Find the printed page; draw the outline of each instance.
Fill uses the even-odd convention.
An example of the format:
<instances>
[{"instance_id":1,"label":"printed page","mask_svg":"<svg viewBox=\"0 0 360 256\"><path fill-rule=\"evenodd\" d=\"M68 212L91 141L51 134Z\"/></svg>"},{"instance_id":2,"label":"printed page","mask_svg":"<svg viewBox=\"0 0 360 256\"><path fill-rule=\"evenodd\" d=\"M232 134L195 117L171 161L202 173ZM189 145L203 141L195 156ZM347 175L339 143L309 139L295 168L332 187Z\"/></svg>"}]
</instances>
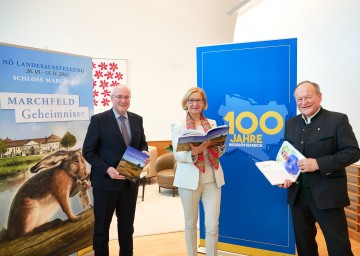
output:
<instances>
[{"instance_id":1,"label":"printed page","mask_svg":"<svg viewBox=\"0 0 360 256\"><path fill-rule=\"evenodd\" d=\"M295 181L293 177L285 170L284 165L272 160L269 161L257 162L256 165L266 178L272 185L276 185L283 184L285 180L290 179L288 180Z\"/></svg>"}]
</instances>

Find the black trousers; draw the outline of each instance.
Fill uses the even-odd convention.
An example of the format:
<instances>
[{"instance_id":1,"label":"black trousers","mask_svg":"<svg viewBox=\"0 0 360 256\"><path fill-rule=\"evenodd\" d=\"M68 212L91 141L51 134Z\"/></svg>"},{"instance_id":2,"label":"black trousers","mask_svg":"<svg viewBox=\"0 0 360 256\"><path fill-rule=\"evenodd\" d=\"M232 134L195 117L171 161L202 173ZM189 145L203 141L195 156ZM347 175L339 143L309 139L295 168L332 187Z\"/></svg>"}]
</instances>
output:
<instances>
[{"instance_id":1,"label":"black trousers","mask_svg":"<svg viewBox=\"0 0 360 256\"><path fill-rule=\"evenodd\" d=\"M131 186L129 181L126 181L126 183L121 191L109 191L93 188L94 206L94 215L95 221L94 225L93 248L96 256L109 256L109 229L114 212L116 213L117 219L118 240L120 249L119 252L119 256L133 256L133 240L134 226L133 226L135 215L136 203L138 192L138 186Z\"/></svg>"},{"instance_id":2,"label":"black trousers","mask_svg":"<svg viewBox=\"0 0 360 256\"><path fill-rule=\"evenodd\" d=\"M294 204L291 208L294 226L295 236L297 251L299 256L318 256L318 248L315 237L317 232L315 224L317 221L322 231L327 245L327 247L329 256L353 256L351 249L351 244L349 238L347 223L344 208L324 209L326 210L318 209L315 205L311 195L303 195L300 193L297 197Z\"/></svg>"}]
</instances>

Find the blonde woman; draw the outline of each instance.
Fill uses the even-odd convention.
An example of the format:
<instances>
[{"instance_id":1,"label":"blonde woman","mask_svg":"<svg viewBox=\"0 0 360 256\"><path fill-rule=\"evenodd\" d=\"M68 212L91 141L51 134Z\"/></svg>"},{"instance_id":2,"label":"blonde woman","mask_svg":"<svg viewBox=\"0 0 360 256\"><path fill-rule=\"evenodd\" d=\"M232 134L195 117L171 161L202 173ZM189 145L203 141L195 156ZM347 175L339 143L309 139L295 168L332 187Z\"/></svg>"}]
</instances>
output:
<instances>
[{"instance_id":1,"label":"blonde woman","mask_svg":"<svg viewBox=\"0 0 360 256\"><path fill-rule=\"evenodd\" d=\"M174 186L178 187L183 207L185 222L185 236L188 256L196 256L198 244L197 241L197 228L199 204L201 199L205 215L205 232L206 256L216 256L218 248L218 225L220 210L221 192L221 188L224 183L224 177L222 168L219 161L219 157L224 153L225 147L208 147L211 141L206 141L196 147L191 144L191 150L187 151L176 152L178 138L185 130L194 129L205 132L211 128L216 126L216 121L205 118L203 111L207 109L208 104L205 92L201 88L195 87L188 90L182 100L182 107L185 111L183 119L176 123L172 123L172 142L174 149L174 155L177 162L177 167L174 182Z\"/></svg>"}]
</instances>

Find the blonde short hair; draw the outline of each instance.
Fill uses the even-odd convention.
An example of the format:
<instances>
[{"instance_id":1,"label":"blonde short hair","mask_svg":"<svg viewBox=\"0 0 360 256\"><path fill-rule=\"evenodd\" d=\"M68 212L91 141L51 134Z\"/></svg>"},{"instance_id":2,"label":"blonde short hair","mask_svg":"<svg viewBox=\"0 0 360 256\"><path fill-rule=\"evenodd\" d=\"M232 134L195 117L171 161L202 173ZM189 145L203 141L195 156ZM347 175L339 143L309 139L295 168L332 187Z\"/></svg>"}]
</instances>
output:
<instances>
[{"instance_id":1,"label":"blonde short hair","mask_svg":"<svg viewBox=\"0 0 360 256\"><path fill-rule=\"evenodd\" d=\"M188 89L184 96L182 100L182 107L184 110L188 110L186 103L190 96L194 93L200 93L203 99L203 101L204 105L203 110L206 110L208 107L207 97L206 94L203 89L202 89L198 87L195 87Z\"/></svg>"}]
</instances>

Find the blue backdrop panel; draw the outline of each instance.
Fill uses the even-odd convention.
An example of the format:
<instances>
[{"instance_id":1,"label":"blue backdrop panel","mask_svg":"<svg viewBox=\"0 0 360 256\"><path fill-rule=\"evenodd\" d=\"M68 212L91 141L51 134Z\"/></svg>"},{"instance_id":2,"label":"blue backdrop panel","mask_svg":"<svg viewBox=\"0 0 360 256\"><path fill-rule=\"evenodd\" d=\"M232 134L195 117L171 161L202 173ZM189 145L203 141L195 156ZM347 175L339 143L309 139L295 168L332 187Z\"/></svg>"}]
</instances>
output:
<instances>
[{"instance_id":1,"label":"blue backdrop panel","mask_svg":"<svg viewBox=\"0 0 360 256\"><path fill-rule=\"evenodd\" d=\"M296 39L279 40L203 47L197 48L197 64L198 86L203 88L208 95L209 109L205 112L206 116L216 120L218 125L225 124L230 125L230 132L226 144L226 154L220 159L224 170L226 183L223 188L219 230L219 250L245 254L260 255L265 251L269 254L295 254L295 248L290 209L286 203L286 190L271 185L257 168L254 162L275 159L278 150L283 140L284 124L286 119L296 114L296 106L293 97L293 91L296 84L297 43ZM201 245L204 245L205 232L203 211L201 205L200 218L200 231Z\"/></svg>"}]
</instances>

